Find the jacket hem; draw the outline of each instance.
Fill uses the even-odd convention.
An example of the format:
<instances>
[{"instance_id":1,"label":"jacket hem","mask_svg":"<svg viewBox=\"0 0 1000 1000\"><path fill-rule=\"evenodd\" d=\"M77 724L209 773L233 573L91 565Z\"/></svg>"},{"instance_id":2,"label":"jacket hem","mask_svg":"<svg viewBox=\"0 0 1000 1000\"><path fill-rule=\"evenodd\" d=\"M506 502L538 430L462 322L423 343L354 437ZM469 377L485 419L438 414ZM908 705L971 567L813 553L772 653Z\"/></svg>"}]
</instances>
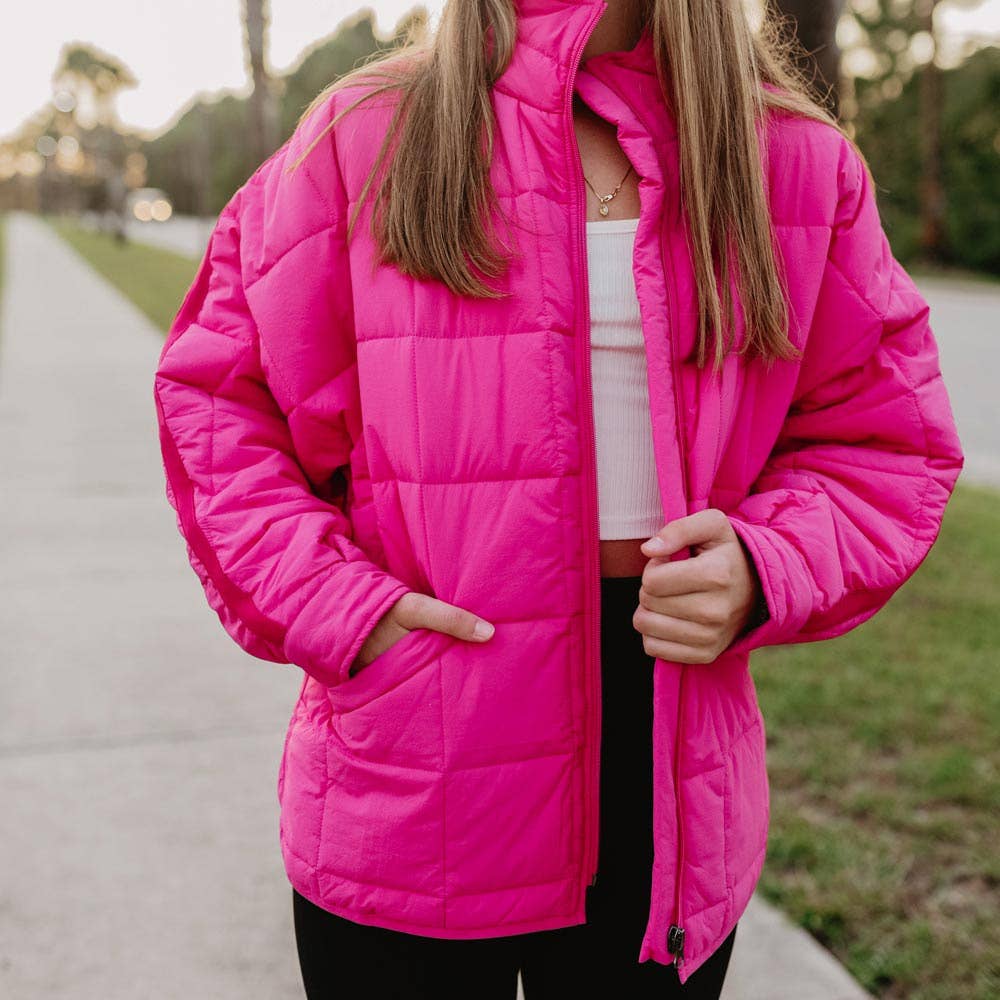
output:
<instances>
[{"instance_id":1,"label":"jacket hem","mask_svg":"<svg viewBox=\"0 0 1000 1000\"><path fill-rule=\"evenodd\" d=\"M323 900L311 881L301 881L288 874L288 881L294 889L315 905L335 915L362 925L376 927L425 937L455 940L465 940L512 936L579 925L586 922L585 910L578 909L568 915L474 927L448 927L430 926L354 910L348 907L335 906Z\"/></svg>"}]
</instances>

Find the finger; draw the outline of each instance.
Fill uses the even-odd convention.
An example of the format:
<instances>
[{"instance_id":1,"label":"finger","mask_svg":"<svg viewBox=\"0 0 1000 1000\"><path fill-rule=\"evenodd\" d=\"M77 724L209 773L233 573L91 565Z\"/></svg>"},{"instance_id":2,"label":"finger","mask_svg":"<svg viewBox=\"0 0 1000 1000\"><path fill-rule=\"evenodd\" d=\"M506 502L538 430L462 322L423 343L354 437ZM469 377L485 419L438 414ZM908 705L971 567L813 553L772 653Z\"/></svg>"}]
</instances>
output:
<instances>
[{"instance_id":1,"label":"finger","mask_svg":"<svg viewBox=\"0 0 1000 1000\"><path fill-rule=\"evenodd\" d=\"M447 634L463 640L481 642L490 639L494 632L494 626L468 610L427 595L411 592L398 602L397 621L406 628L427 628Z\"/></svg>"},{"instance_id":2,"label":"finger","mask_svg":"<svg viewBox=\"0 0 1000 1000\"><path fill-rule=\"evenodd\" d=\"M633 613L633 626L647 639L687 646L712 646L718 638L718 629L703 624L656 613L641 606Z\"/></svg>"},{"instance_id":3,"label":"finger","mask_svg":"<svg viewBox=\"0 0 1000 1000\"><path fill-rule=\"evenodd\" d=\"M670 662L690 664L708 664L713 662L718 658L719 654L714 647L693 647L657 639L644 638L644 648L647 655Z\"/></svg>"},{"instance_id":4,"label":"finger","mask_svg":"<svg viewBox=\"0 0 1000 1000\"><path fill-rule=\"evenodd\" d=\"M651 597L665 597L684 594L695 594L724 588L730 584L731 566L714 548L681 560L651 560L643 570L640 594L643 589Z\"/></svg>"},{"instance_id":5,"label":"finger","mask_svg":"<svg viewBox=\"0 0 1000 1000\"><path fill-rule=\"evenodd\" d=\"M733 530L728 518L722 510L715 508L707 508L693 514L670 521L653 536L642 544L641 550L648 557L666 557L686 547L698 545L710 545L728 537Z\"/></svg>"},{"instance_id":6,"label":"finger","mask_svg":"<svg viewBox=\"0 0 1000 1000\"><path fill-rule=\"evenodd\" d=\"M658 597L646 592L640 591L640 604L651 612L708 626L719 628L725 625L729 619L729 605L721 595L709 592L687 593L662 597Z\"/></svg>"}]
</instances>

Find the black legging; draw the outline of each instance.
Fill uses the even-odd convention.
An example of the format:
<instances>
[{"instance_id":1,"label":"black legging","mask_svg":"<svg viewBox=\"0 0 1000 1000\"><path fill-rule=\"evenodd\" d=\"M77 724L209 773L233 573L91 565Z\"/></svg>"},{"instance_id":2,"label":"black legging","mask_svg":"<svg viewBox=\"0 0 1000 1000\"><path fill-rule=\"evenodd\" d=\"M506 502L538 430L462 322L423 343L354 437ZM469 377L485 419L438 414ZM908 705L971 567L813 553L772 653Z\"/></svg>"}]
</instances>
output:
<instances>
[{"instance_id":1,"label":"black legging","mask_svg":"<svg viewBox=\"0 0 1000 1000\"><path fill-rule=\"evenodd\" d=\"M648 916L652 853L652 658L647 655L632 622L641 578L602 578L602 718L601 771L600 794L599 875L596 886L587 889L587 923L551 930L483 939L453 940L414 935L354 922L325 911L293 891L293 913L300 966L308 1000L333 1000L356 995L371 1000L451 999L514 1000L519 968L526 1000L560 1000L564 997L619 996L634 998L717 1000L726 974L736 929L682 987L673 966L636 961Z\"/></svg>"}]
</instances>

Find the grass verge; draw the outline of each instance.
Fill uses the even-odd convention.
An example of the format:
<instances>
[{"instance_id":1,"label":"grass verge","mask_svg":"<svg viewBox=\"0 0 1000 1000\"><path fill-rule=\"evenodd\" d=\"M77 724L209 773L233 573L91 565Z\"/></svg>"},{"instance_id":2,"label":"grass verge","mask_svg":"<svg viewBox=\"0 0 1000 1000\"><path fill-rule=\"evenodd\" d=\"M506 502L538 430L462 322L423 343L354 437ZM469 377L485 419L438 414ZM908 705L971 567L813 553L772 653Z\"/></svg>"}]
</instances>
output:
<instances>
[{"instance_id":1,"label":"grass verge","mask_svg":"<svg viewBox=\"0 0 1000 1000\"><path fill-rule=\"evenodd\" d=\"M185 255L135 242L120 245L108 234L90 230L71 220L60 218L48 218L50 226L94 268L145 314L161 331L166 332L195 276L199 261Z\"/></svg>"},{"instance_id":2,"label":"grass verge","mask_svg":"<svg viewBox=\"0 0 1000 1000\"><path fill-rule=\"evenodd\" d=\"M828 947L866 988L880 997L913 1000L983 1000L1000 996L1000 942L996 918L1000 857L996 850L996 818L1000 813L1000 689L996 681L1000 627L1000 493L960 484L946 512L939 540L919 569L877 616L847 635L827 642L762 649L751 664L767 726L772 796L772 832L760 891Z\"/></svg>"}]
</instances>

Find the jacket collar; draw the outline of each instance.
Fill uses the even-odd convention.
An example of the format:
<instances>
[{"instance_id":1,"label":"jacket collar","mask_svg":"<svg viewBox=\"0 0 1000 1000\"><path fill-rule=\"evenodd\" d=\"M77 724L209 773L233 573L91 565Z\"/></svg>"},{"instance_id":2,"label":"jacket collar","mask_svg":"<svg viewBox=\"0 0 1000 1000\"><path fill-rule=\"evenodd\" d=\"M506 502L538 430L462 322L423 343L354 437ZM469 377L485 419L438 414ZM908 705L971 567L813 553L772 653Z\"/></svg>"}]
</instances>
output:
<instances>
[{"instance_id":1,"label":"jacket collar","mask_svg":"<svg viewBox=\"0 0 1000 1000\"><path fill-rule=\"evenodd\" d=\"M510 63L495 85L497 89L544 111L561 111L565 105L567 84L575 72L592 74L614 89L627 91L640 86L647 97L652 86L658 92L651 32L645 28L635 46L630 49L598 53L580 64L579 56L590 30L608 7L608 0L513 0L517 21L515 49Z\"/></svg>"}]
</instances>

